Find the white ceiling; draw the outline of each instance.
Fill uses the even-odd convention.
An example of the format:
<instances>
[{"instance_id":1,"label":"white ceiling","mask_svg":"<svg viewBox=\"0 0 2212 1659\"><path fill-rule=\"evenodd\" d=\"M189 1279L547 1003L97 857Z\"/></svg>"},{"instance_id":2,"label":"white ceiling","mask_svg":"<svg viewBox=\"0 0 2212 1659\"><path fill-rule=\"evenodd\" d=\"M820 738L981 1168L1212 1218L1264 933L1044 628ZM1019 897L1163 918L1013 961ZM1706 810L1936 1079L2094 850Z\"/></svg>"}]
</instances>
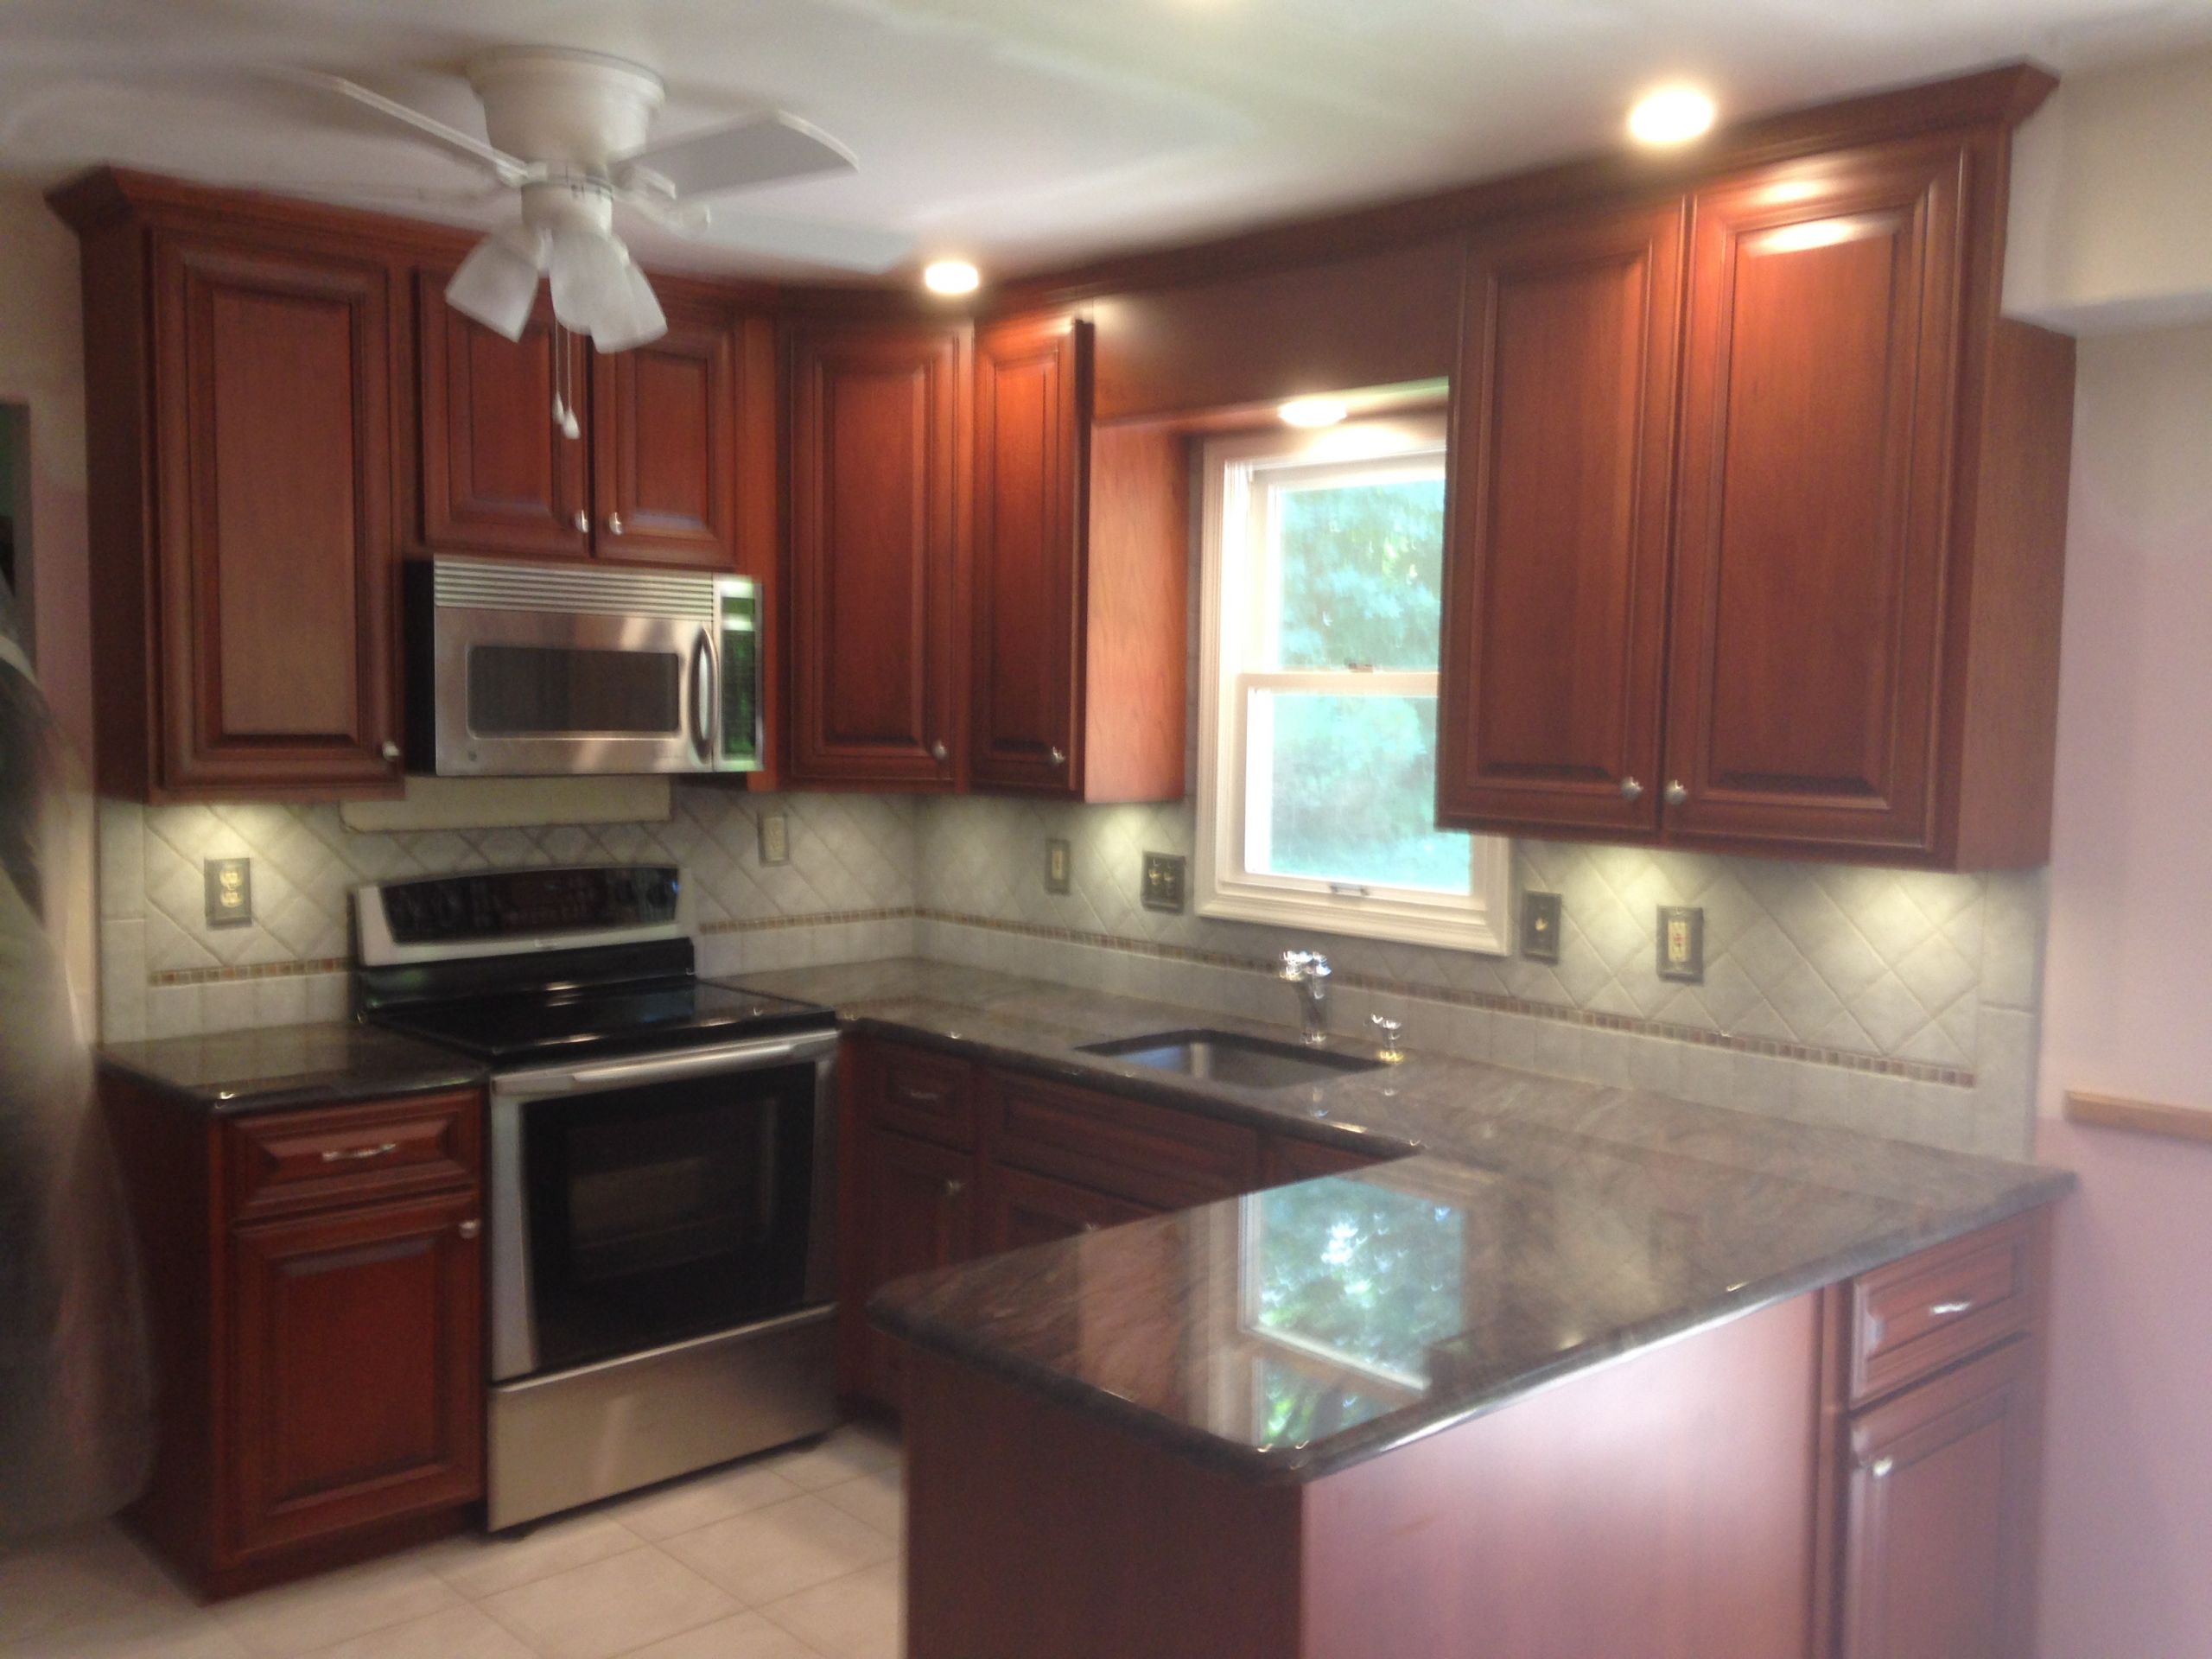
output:
<instances>
[{"instance_id":1,"label":"white ceiling","mask_svg":"<svg viewBox=\"0 0 2212 1659\"><path fill-rule=\"evenodd\" d=\"M769 105L791 109L838 135L861 156L860 174L751 194L762 209L912 229L926 253L963 252L1001 272L1192 238L1288 215L1459 181L1615 143L1626 102L1656 79L1693 77L1740 115L2029 55L2064 70L2212 41L2210 0L0 0L0 172L46 183L101 161L490 225L512 213L504 200L462 200L477 182L460 164L329 110L242 92L238 71L294 65L343 73L477 133L482 124L457 67L491 43L573 45L619 53L658 67L671 83L663 134ZM641 253L671 263L743 270L744 258L638 237Z\"/></svg>"}]
</instances>

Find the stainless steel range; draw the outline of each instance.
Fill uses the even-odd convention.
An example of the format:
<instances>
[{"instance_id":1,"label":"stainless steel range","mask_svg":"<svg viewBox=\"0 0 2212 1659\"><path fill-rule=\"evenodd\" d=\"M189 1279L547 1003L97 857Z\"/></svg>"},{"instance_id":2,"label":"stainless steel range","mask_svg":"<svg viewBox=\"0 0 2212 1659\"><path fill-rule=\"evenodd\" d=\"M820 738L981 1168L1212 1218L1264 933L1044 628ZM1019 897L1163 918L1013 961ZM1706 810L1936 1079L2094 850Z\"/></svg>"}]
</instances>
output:
<instances>
[{"instance_id":1,"label":"stainless steel range","mask_svg":"<svg viewBox=\"0 0 2212 1659\"><path fill-rule=\"evenodd\" d=\"M835 1020L830 1010L696 978L692 943L678 922L679 872L666 867L621 866L486 872L363 887L355 894L359 945L356 1002L365 1020L480 1057L491 1064L489 1158L490 1363L487 1523L496 1529L826 1430L836 1421L832 1369L836 1170Z\"/></svg>"}]
</instances>

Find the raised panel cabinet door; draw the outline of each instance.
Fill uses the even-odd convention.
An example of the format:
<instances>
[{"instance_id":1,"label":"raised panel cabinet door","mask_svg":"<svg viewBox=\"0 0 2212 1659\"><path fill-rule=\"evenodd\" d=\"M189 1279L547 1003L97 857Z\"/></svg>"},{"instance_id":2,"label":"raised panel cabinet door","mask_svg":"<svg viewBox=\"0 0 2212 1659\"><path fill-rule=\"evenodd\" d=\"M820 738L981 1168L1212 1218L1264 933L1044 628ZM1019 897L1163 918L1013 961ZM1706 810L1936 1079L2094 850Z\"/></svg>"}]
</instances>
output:
<instances>
[{"instance_id":1,"label":"raised panel cabinet door","mask_svg":"<svg viewBox=\"0 0 2212 1659\"><path fill-rule=\"evenodd\" d=\"M974 390L975 495L971 577L970 776L976 786L1061 795L1080 794L1084 607L1085 455L1090 354L1090 325L1065 319L1004 322L979 331L976 343Z\"/></svg>"},{"instance_id":2,"label":"raised panel cabinet door","mask_svg":"<svg viewBox=\"0 0 2212 1659\"><path fill-rule=\"evenodd\" d=\"M482 1493L482 1265L475 1194L377 1205L238 1230L229 1238L227 1433L235 1487L226 1529L232 1547L244 1552L291 1545L359 1525L473 1500Z\"/></svg>"},{"instance_id":3,"label":"raised panel cabinet door","mask_svg":"<svg viewBox=\"0 0 2212 1659\"><path fill-rule=\"evenodd\" d=\"M966 1260L974 1251L974 1155L878 1129L865 1136L865 1267L861 1283L861 1300L893 1280ZM903 1389L902 1347L897 1341L868 1326L864 1332L863 1391L896 1409Z\"/></svg>"},{"instance_id":4,"label":"raised panel cabinet door","mask_svg":"<svg viewBox=\"0 0 2212 1659\"><path fill-rule=\"evenodd\" d=\"M382 264L225 244L162 239L157 249L155 308L160 505L161 791L183 793L330 791L396 784L398 760L382 752L393 737L391 274Z\"/></svg>"},{"instance_id":5,"label":"raised panel cabinet door","mask_svg":"<svg viewBox=\"0 0 2212 1659\"><path fill-rule=\"evenodd\" d=\"M1844 1659L2013 1659L2030 1651L2039 1414L2033 1340L2024 1338L1859 1414L1851 1426L1841 1591Z\"/></svg>"},{"instance_id":6,"label":"raised panel cabinet door","mask_svg":"<svg viewBox=\"0 0 2212 1659\"><path fill-rule=\"evenodd\" d=\"M1466 265L1452 441L1452 505L1441 664L1439 822L1466 829L1601 830L1616 839L1657 834L1677 363L1681 328L1684 211L1677 200L1662 207L1517 226L1475 239Z\"/></svg>"},{"instance_id":7,"label":"raised panel cabinet door","mask_svg":"<svg viewBox=\"0 0 2212 1659\"><path fill-rule=\"evenodd\" d=\"M957 531L959 405L967 347L962 329L949 325L846 325L810 327L796 335L791 359L790 548L791 772L797 781L948 788L957 775L961 732L954 714L954 632L959 615Z\"/></svg>"},{"instance_id":8,"label":"raised panel cabinet door","mask_svg":"<svg viewBox=\"0 0 2212 1659\"><path fill-rule=\"evenodd\" d=\"M591 552L588 341L562 333L557 346L550 304L540 304L518 342L507 340L455 310L443 297L449 272L418 272L416 301L420 409L421 537L424 548L441 553L497 553L551 558L586 558ZM567 353L566 389L577 404L580 435L570 439L553 420L559 351Z\"/></svg>"},{"instance_id":9,"label":"raised panel cabinet door","mask_svg":"<svg viewBox=\"0 0 2212 1659\"><path fill-rule=\"evenodd\" d=\"M1145 1204L1017 1169L993 1166L986 1173L976 1231L982 1254L991 1254L1077 1236L1160 1213Z\"/></svg>"},{"instance_id":10,"label":"raised panel cabinet door","mask_svg":"<svg viewBox=\"0 0 2212 1659\"><path fill-rule=\"evenodd\" d=\"M593 353L597 556L602 558L719 569L734 569L736 562L737 330L732 320L669 308L669 333L644 346L613 354Z\"/></svg>"},{"instance_id":11,"label":"raised panel cabinet door","mask_svg":"<svg viewBox=\"0 0 2212 1659\"><path fill-rule=\"evenodd\" d=\"M1760 172L1694 198L1668 734L1669 838L1915 856L1929 845L1961 299L1961 201L1966 159L1955 145L1923 142Z\"/></svg>"}]
</instances>

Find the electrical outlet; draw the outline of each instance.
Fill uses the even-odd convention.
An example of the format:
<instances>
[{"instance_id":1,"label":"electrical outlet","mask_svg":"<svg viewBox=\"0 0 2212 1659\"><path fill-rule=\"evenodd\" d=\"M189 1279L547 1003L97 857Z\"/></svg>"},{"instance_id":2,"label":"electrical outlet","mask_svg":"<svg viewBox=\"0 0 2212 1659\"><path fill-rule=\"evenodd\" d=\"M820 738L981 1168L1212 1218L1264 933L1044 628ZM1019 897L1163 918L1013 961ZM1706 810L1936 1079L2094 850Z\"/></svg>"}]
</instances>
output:
<instances>
[{"instance_id":1,"label":"electrical outlet","mask_svg":"<svg viewBox=\"0 0 2212 1659\"><path fill-rule=\"evenodd\" d=\"M759 821L759 861L763 867L787 865L790 861L790 847L788 815L781 811L764 814Z\"/></svg>"},{"instance_id":2,"label":"electrical outlet","mask_svg":"<svg viewBox=\"0 0 2212 1659\"><path fill-rule=\"evenodd\" d=\"M249 925L252 920L251 859L244 857L207 859L203 864L206 925L213 930Z\"/></svg>"},{"instance_id":3,"label":"electrical outlet","mask_svg":"<svg viewBox=\"0 0 2212 1659\"><path fill-rule=\"evenodd\" d=\"M1185 905L1187 860L1185 856L1148 852L1143 855L1143 876L1141 897L1145 908L1180 912Z\"/></svg>"},{"instance_id":4,"label":"electrical outlet","mask_svg":"<svg viewBox=\"0 0 2212 1659\"><path fill-rule=\"evenodd\" d=\"M1658 975L1662 979L1701 984L1704 976L1701 906L1660 906L1658 912Z\"/></svg>"},{"instance_id":5,"label":"electrical outlet","mask_svg":"<svg viewBox=\"0 0 2212 1659\"><path fill-rule=\"evenodd\" d=\"M1068 894L1071 889L1071 853L1069 842L1064 839L1047 839L1044 877L1045 892L1052 894Z\"/></svg>"},{"instance_id":6,"label":"electrical outlet","mask_svg":"<svg viewBox=\"0 0 2212 1659\"><path fill-rule=\"evenodd\" d=\"M1554 963L1560 960L1560 937L1562 918L1562 901L1560 893L1526 891L1522 896L1519 951L1525 959Z\"/></svg>"}]
</instances>

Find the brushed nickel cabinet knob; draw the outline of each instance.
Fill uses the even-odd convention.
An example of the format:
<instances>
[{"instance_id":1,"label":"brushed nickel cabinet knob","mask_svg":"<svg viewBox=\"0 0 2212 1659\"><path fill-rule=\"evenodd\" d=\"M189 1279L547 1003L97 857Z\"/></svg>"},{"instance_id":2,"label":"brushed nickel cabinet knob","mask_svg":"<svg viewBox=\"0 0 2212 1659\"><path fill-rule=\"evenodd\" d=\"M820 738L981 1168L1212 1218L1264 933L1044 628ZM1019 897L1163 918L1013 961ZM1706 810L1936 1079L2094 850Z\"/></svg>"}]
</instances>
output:
<instances>
[{"instance_id":1,"label":"brushed nickel cabinet knob","mask_svg":"<svg viewBox=\"0 0 2212 1659\"><path fill-rule=\"evenodd\" d=\"M1056 768L1065 767L1067 759L1065 753L1058 747L1053 747L1049 753L1050 763Z\"/></svg>"},{"instance_id":2,"label":"brushed nickel cabinet knob","mask_svg":"<svg viewBox=\"0 0 2212 1659\"><path fill-rule=\"evenodd\" d=\"M480 1236L481 1232L481 1220L472 1218L459 1223L456 1229L459 1236L467 1240L474 1240Z\"/></svg>"},{"instance_id":3,"label":"brushed nickel cabinet knob","mask_svg":"<svg viewBox=\"0 0 2212 1659\"><path fill-rule=\"evenodd\" d=\"M580 535L588 535L590 527L589 519L588 512L580 508L575 512L574 518L575 529Z\"/></svg>"},{"instance_id":4,"label":"brushed nickel cabinet knob","mask_svg":"<svg viewBox=\"0 0 2212 1659\"><path fill-rule=\"evenodd\" d=\"M949 748L943 741L939 740L932 744L930 751L933 759L941 764L949 760Z\"/></svg>"},{"instance_id":5,"label":"brushed nickel cabinet knob","mask_svg":"<svg viewBox=\"0 0 2212 1659\"><path fill-rule=\"evenodd\" d=\"M1619 794L1624 801L1633 802L1638 799L1644 791L1644 786L1633 776L1623 778L1619 785Z\"/></svg>"},{"instance_id":6,"label":"brushed nickel cabinet knob","mask_svg":"<svg viewBox=\"0 0 2212 1659\"><path fill-rule=\"evenodd\" d=\"M401 760L402 753L400 746L397 741L388 739L380 743L379 753L382 759L388 762L394 762Z\"/></svg>"},{"instance_id":7,"label":"brushed nickel cabinet knob","mask_svg":"<svg viewBox=\"0 0 2212 1659\"><path fill-rule=\"evenodd\" d=\"M1686 786L1677 780L1669 780L1664 793L1664 800L1669 805L1679 805L1687 801L1689 795Z\"/></svg>"},{"instance_id":8,"label":"brushed nickel cabinet knob","mask_svg":"<svg viewBox=\"0 0 2212 1659\"><path fill-rule=\"evenodd\" d=\"M625 527L620 512L610 512L607 523L609 534L619 537L625 534Z\"/></svg>"}]
</instances>

